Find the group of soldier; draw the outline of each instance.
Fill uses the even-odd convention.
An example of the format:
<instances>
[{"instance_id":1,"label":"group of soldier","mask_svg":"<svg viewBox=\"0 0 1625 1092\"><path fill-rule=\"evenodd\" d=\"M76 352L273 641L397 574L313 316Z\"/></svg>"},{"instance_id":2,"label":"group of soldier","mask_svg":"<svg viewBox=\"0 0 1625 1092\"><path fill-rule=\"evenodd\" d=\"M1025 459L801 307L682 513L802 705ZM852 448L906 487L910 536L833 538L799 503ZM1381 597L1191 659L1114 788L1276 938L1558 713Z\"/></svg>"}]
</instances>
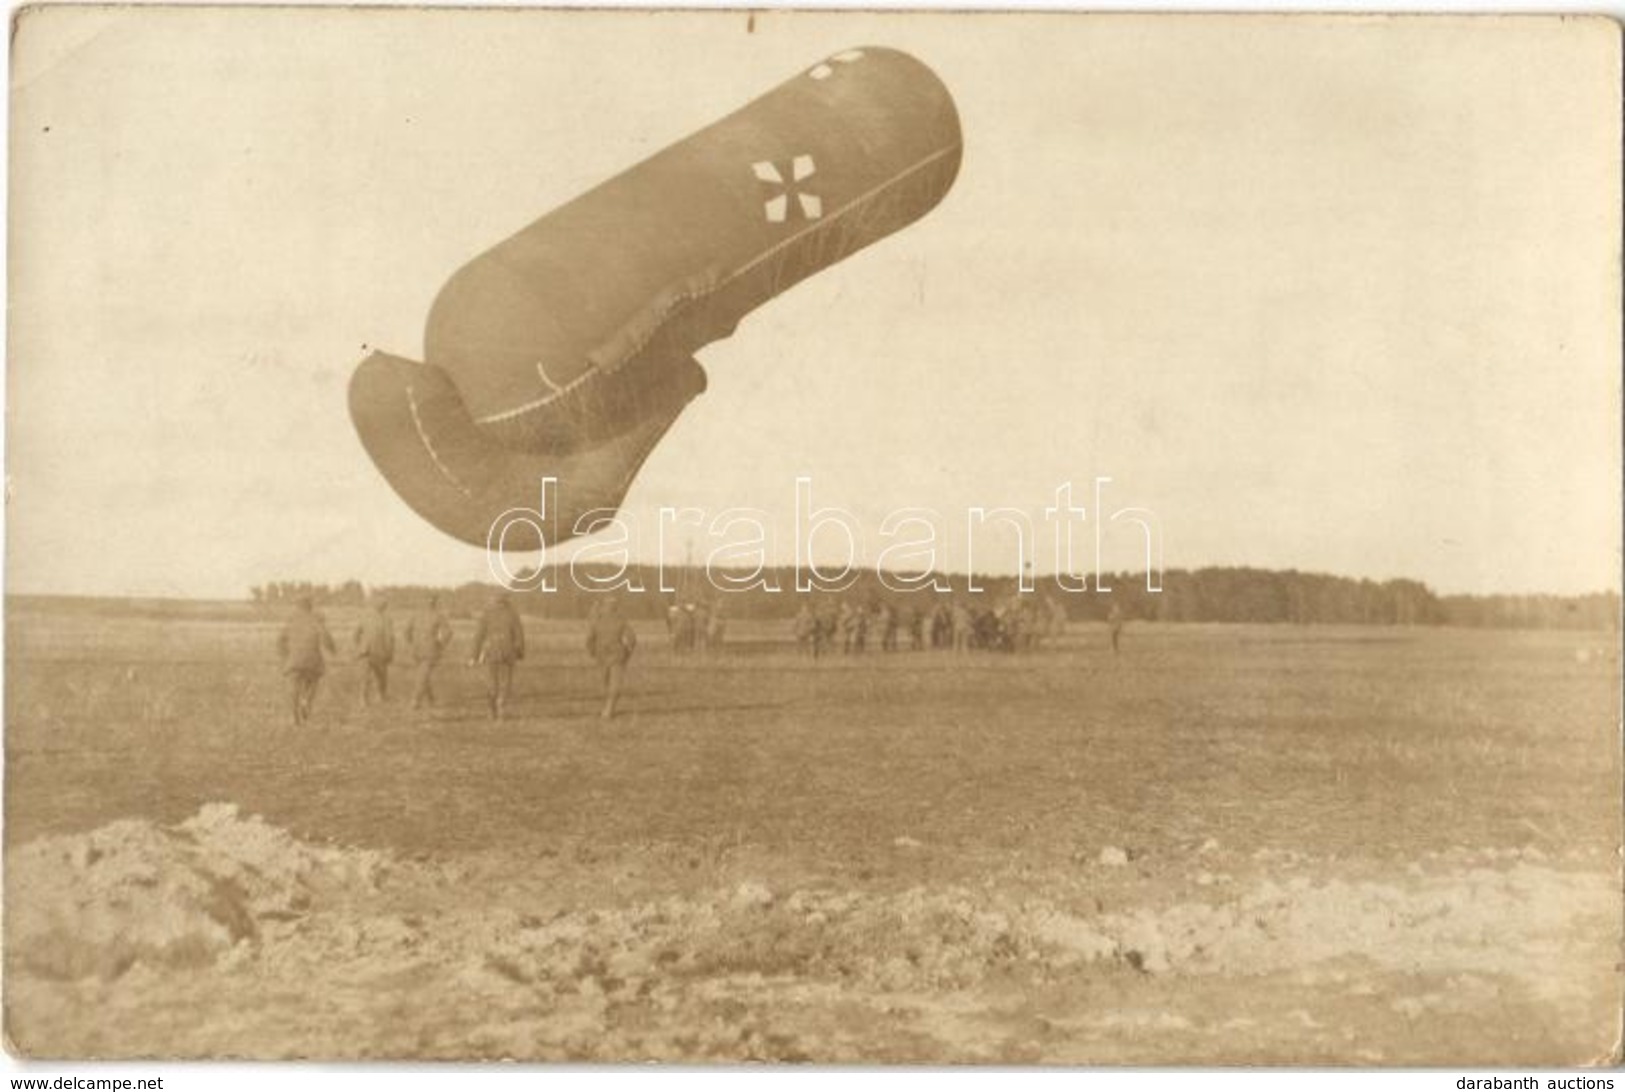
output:
<instances>
[{"instance_id":1,"label":"group of soldier","mask_svg":"<svg viewBox=\"0 0 1625 1092\"><path fill-rule=\"evenodd\" d=\"M876 649L886 652L899 651L905 638L911 650L935 649L965 653L973 650L1028 652L1038 647L1043 640L1063 634L1067 619L1063 605L1046 597L1017 595L1002 603L974 603L963 597L934 603L928 611L910 603L901 607L875 599L861 606L844 600L835 608L803 601L793 622L793 634L800 650L815 659L837 650L849 656ZM1115 652L1122 618L1119 613L1113 622L1113 647Z\"/></svg>"},{"instance_id":2,"label":"group of soldier","mask_svg":"<svg viewBox=\"0 0 1625 1092\"><path fill-rule=\"evenodd\" d=\"M912 650L1028 652L1065 631L1066 613L1060 603L1046 597L1018 595L1000 603L974 603L963 597L935 602L928 610L876 600L860 605L844 600L835 606L803 600L792 625L799 650L815 659L838 650L848 656L874 650L897 652L905 639ZM511 705L515 670L525 656L525 630L508 595L496 593L479 616L472 637L467 666L484 668L488 711L491 719L502 719ZM337 646L309 596L300 598L278 639L287 684L294 725L306 724L329 657L337 654ZM636 647L636 636L615 595L600 597L589 614L585 649L598 668L603 696L602 718L614 717L624 684L626 665ZM396 632L386 597L376 596L365 608L351 635L352 652L362 671L358 702L363 709L388 701L389 671L396 658ZM434 674L455 638L453 628L437 597L432 595L406 622L402 636L416 676L410 705L416 710L435 705ZM669 607L666 620L674 652L679 655L720 649L727 630L721 607L690 601ZM1113 653L1118 651L1124 618L1114 604L1107 619Z\"/></svg>"},{"instance_id":3,"label":"group of soldier","mask_svg":"<svg viewBox=\"0 0 1625 1092\"><path fill-rule=\"evenodd\" d=\"M468 662L469 667L484 666L487 706L491 719L502 719L511 705L515 667L525 656L525 631L518 614L507 595L494 595L475 624ZM278 647L288 684L293 724L298 727L307 723L329 656L337 656L337 646L311 597L301 597L279 636ZM359 703L362 709L388 701L389 672L396 655L396 636L387 598L377 595L364 610L351 635L353 653L362 671ZM599 668L605 700L600 714L605 720L614 716L624 679L625 665L636 646L636 636L614 597L607 597L595 606L587 628L586 649ZM455 637L453 628L437 597L432 595L409 619L402 636L415 668L415 685L411 702L414 711L435 705L434 674Z\"/></svg>"},{"instance_id":4,"label":"group of soldier","mask_svg":"<svg viewBox=\"0 0 1625 1092\"><path fill-rule=\"evenodd\" d=\"M725 642L727 623L721 601L711 604L702 599L690 599L683 602L673 602L666 611L666 623L672 651L678 655L699 654L721 650Z\"/></svg>"}]
</instances>

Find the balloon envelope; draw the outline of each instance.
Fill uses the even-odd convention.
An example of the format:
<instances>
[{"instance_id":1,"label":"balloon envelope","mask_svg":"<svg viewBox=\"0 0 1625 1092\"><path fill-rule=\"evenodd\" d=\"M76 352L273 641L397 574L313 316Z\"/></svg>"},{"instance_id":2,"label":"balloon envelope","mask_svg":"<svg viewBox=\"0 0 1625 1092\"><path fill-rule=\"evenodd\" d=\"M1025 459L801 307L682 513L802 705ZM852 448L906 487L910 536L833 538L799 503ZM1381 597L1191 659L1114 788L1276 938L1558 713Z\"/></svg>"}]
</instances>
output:
<instances>
[{"instance_id":1,"label":"balloon envelope","mask_svg":"<svg viewBox=\"0 0 1625 1092\"><path fill-rule=\"evenodd\" d=\"M483 546L505 511L539 508L543 478L557 479L554 507L544 527L514 525L505 547L529 550L586 532L616 509L651 449L707 381L693 353L732 332L741 317L794 284L920 217L941 201L957 174L962 146L957 115L947 90L925 65L895 50L867 47L829 57L728 116L549 213L458 269L435 299L427 322L424 363L376 352L359 365L350 386L350 413L367 451L402 498L431 524L464 541Z\"/></svg>"}]
</instances>

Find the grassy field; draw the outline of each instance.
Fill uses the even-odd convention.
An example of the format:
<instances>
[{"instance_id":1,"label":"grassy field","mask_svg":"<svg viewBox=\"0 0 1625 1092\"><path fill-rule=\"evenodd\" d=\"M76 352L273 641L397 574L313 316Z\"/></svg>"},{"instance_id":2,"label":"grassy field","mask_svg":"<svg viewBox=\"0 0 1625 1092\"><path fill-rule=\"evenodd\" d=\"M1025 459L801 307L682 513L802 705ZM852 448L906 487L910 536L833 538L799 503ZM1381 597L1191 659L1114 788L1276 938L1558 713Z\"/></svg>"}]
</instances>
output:
<instances>
[{"instance_id":1,"label":"grassy field","mask_svg":"<svg viewBox=\"0 0 1625 1092\"><path fill-rule=\"evenodd\" d=\"M704 659L676 659L657 630L644 630L621 717L604 724L578 626L532 623L511 720L485 719L480 676L462 666L466 626L438 676L440 708L408 710L409 672L397 670L390 706L358 711L359 671L336 662L307 729L288 727L273 651L278 619L237 607L180 616L14 604L7 610L5 807L9 913L32 898L9 866L22 847L57 846L120 819L169 830L212 803L229 803L299 847L331 847L390 864L392 881L323 895L201 969L148 954L89 977L35 959L7 929L8 1030L31 1053L949 1061L1591 1061L1611 1051L1618 1018L1619 675L1611 638L1586 634L1317 627L1131 626L1114 658L1102 630L1083 626L1031 655L903 653L805 660L778 627L734 625L732 647ZM335 949L332 929L372 921L406 922L411 944ZM87 1029L88 1012L129 1009L122 1030ZM1104 941L1067 941L1069 922ZM1137 921L1162 939L1136 942Z\"/></svg>"}]
</instances>

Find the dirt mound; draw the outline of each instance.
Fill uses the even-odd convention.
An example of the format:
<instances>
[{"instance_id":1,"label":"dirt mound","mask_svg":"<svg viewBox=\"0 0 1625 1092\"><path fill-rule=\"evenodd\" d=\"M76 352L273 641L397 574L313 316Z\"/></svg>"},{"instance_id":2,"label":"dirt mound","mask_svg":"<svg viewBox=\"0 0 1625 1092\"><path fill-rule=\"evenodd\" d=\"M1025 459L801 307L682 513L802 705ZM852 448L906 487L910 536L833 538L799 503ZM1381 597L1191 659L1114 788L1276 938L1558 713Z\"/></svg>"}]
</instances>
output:
<instances>
[{"instance_id":1,"label":"dirt mound","mask_svg":"<svg viewBox=\"0 0 1625 1092\"><path fill-rule=\"evenodd\" d=\"M1235 899L1212 902L1179 902L1166 907L1081 919L1059 911L1027 919L1036 934L1085 960L1108 953L1146 971L1238 975L1262 974L1350 958L1362 959L1389 970L1408 972L1461 971L1508 974L1536 982L1549 977L1574 939L1573 922L1587 917L1605 923L1615 901L1608 884L1589 874L1564 872L1521 863L1505 870L1478 868L1462 873L1410 878L1402 884L1297 877L1283 886L1266 878Z\"/></svg>"},{"instance_id":2,"label":"dirt mound","mask_svg":"<svg viewBox=\"0 0 1625 1092\"><path fill-rule=\"evenodd\" d=\"M1380 1021L1521 998L1528 1012L1584 1016L1606 980L1619 939L1614 878L1607 871L1557 868L1522 856L1424 867L1300 858L1288 869L1223 861L1237 871L1207 885L1190 876L1215 850L1172 861L1162 872L1115 867L1056 870L1018 894L1001 881L887 890L775 887L758 873L656 897L616 896L617 865L500 855L489 860L399 859L372 851L314 846L223 804L172 827L122 820L84 835L45 838L13 849L7 873L9 1029L30 1051L84 1056L173 1055L715 1060L734 1059L1032 1060L1118 1056L1119 1022L1138 1021L1184 1050L1191 1036L1228 1035L1208 1007L1224 990L1261 1007L1260 1030L1305 1010L1303 1027L1336 1029L1339 1007L1370 1005ZM1270 1022L1271 997L1295 999ZM1351 1047L1327 1040L1326 1057L1343 1057Z\"/></svg>"},{"instance_id":3,"label":"dirt mound","mask_svg":"<svg viewBox=\"0 0 1625 1092\"><path fill-rule=\"evenodd\" d=\"M209 804L180 825L166 827L139 820L118 821L85 834L42 838L15 849L7 859L7 953L25 969L45 978L118 977L138 962L176 968L202 966L240 945L256 945L268 923L296 918L307 911L316 893L373 891L387 863L376 853L312 847L256 817L242 818L232 804Z\"/></svg>"},{"instance_id":4,"label":"dirt mound","mask_svg":"<svg viewBox=\"0 0 1625 1092\"><path fill-rule=\"evenodd\" d=\"M956 990L974 986L996 968L1019 962L1038 951L1033 940L1006 914L981 908L963 892L931 893L920 889L892 897L800 892L781 898L771 897L757 884L687 899L672 899L622 910L601 910L564 914L549 922L524 922L493 934L483 956L483 968L527 984L562 983L571 991L589 977L606 991L646 992L652 980L680 983L740 976L828 981L851 988Z\"/></svg>"},{"instance_id":5,"label":"dirt mound","mask_svg":"<svg viewBox=\"0 0 1625 1092\"><path fill-rule=\"evenodd\" d=\"M897 894L804 890L776 894L758 881L641 904L572 909L540 921L517 906L466 905L436 928L434 915L425 923L419 953L425 959L472 960L480 969L526 984L598 982L607 989L637 988L647 980L683 981L746 974L793 977L877 990L961 990L1017 965L1030 973L1068 972L1086 963L1117 962L1147 973L1258 974L1354 956L1394 970L1457 969L1540 978L1579 915L1606 915L1611 892L1593 876L1520 862L1506 868L1477 867L1378 883L1298 875L1283 885L1265 877L1227 896L1208 888L1206 901L1147 902L1122 913L1079 910L1080 898L1015 900L981 888L918 888ZM404 866L375 851L312 846L228 804L212 804L172 828L128 819L79 835L44 838L18 848L8 863L10 950L25 969L45 978L116 977L137 962L170 967L199 967L244 944L255 957L272 941L277 961L297 960L301 947L328 953L328 934L392 920L375 902L381 879ZM457 881L429 867L430 885L453 890Z\"/></svg>"},{"instance_id":6,"label":"dirt mound","mask_svg":"<svg viewBox=\"0 0 1625 1092\"><path fill-rule=\"evenodd\" d=\"M870 990L963 990L1018 969L1028 977L1055 978L1094 963L1117 963L1149 974L1258 975L1353 958L1403 973L1468 971L1512 975L1537 983L1561 967L1577 918L1606 919L1612 905L1609 888L1595 877L1520 864L1506 871L1482 869L1396 884L1298 878L1283 886L1266 879L1238 897L1208 902L1179 902L1114 914L1079 913L1043 900L1013 901L970 889L916 889L892 896L799 891L775 898L757 883L692 899L675 899L625 910L595 910L499 931L486 953L487 967L523 983L568 982L595 976L606 990L638 990L648 978L702 979L741 974L823 981Z\"/></svg>"}]
</instances>

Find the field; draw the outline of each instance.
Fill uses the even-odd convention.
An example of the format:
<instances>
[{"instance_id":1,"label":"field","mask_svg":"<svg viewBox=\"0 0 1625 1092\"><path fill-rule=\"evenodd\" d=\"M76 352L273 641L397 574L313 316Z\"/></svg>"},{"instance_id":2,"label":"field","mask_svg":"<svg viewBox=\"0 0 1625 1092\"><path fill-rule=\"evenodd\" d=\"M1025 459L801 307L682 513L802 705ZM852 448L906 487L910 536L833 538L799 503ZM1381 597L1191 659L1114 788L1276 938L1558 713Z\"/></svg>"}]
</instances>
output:
<instances>
[{"instance_id":1,"label":"field","mask_svg":"<svg viewBox=\"0 0 1625 1092\"><path fill-rule=\"evenodd\" d=\"M730 649L703 659L674 657L655 628L644 630L621 717L604 724L578 625L534 622L511 720L485 718L480 678L455 656L439 670L440 707L412 713L404 665L385 708L357 710L358 669L335 663L308 729L288 727L273 649L279 619L238 605L188 609L11 601L6 612L5 1005L11 1049L33 1056L807 1060L825 1062L1512 1064L1607 1062L1617 1049L1620 983L1620 766L1617 637L1592 634L1321 627L1130 626L1115 657L1101 628L1082 625L1030 655L903 653L806 660L787 641L788 626L733 626Z\"/></svg>"}]
</instances>

